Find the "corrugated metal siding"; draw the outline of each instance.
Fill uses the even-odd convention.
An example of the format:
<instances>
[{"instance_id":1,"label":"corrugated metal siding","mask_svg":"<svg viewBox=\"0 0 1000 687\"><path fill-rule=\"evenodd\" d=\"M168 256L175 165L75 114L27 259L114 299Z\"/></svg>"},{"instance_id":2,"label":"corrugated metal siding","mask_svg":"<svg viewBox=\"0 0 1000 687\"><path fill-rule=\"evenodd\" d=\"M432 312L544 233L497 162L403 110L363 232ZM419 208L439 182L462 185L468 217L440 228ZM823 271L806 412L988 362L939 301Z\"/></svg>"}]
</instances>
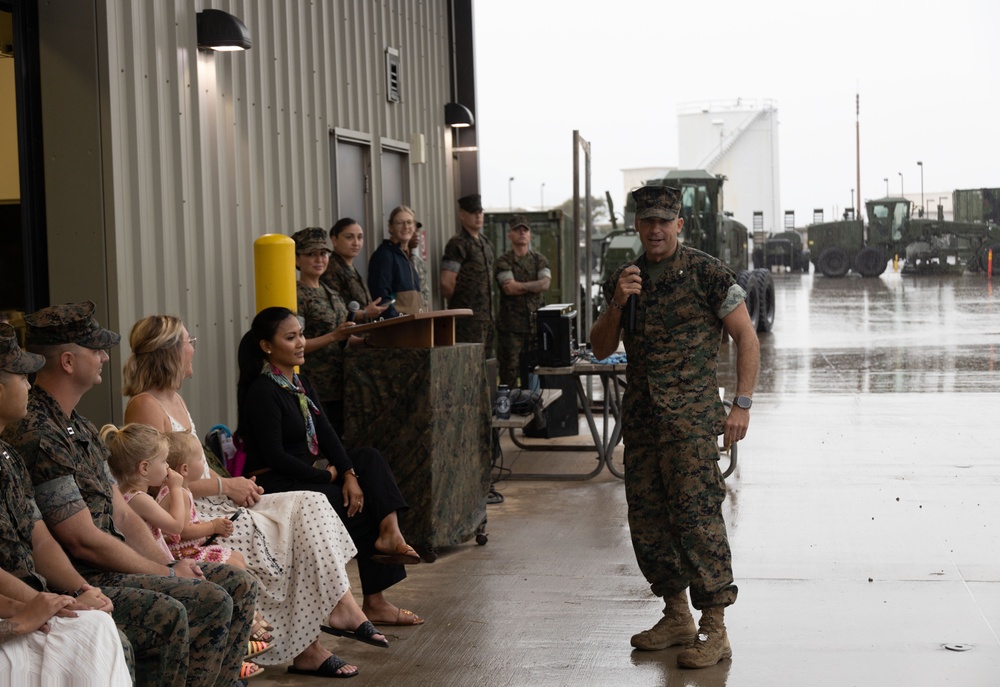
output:
<instances>
[{"instance_id":1,"label":"corrugated metal siding","mask_svg":"<svg viewBox=\"0 0 1000 687\"><path fill-rule=\"evenodd\" d=\"M371 134L373 143L372 216L379 225L382 204L378 164L381 138L409 143L412 133L423 133L427 143L427 164L410 166L410 198L428 232L432 273L436 275L441 251L454 225L449 136L442 114L450 93L447 0L231 1L211 4L241 18L253 34L253 49L244 53L208 53L196 51L196 3L107 0L107 131L113 220L108 229L119 291L111 322L125 333L139 317L157 313L179 314L199 341L194 378L185 385L184 395L201 429L217 422L235 424L236 349L254 313L253 240L268 232L289 234L308 225L330 226L337 219L330 195L330 130L335 127ZM402 104L386 102L384 52L389 46L401 50ZM369 243L380 240L382 225L366 227Z\"/></svg>"}]
</instances>

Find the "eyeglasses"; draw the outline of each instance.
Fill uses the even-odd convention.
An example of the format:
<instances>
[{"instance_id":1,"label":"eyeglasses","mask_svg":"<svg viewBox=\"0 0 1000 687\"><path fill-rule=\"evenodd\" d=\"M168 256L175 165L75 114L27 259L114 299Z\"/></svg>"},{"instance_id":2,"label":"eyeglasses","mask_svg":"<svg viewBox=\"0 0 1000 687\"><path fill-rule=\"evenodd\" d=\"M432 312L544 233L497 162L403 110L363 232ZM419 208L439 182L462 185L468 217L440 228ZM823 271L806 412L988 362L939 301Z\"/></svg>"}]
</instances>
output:
<instances>
[{"instance_id":1,"label":"eyeglasses","mask_svg":"<svg viewBox=\"0 0 1000 687\"><path fill-rule=\"evenodd\" d=\"M196 348L197 341L197 337L190 337L187 341L187 343L191 345L192 348Z\"/></svg>"}]
</instances>

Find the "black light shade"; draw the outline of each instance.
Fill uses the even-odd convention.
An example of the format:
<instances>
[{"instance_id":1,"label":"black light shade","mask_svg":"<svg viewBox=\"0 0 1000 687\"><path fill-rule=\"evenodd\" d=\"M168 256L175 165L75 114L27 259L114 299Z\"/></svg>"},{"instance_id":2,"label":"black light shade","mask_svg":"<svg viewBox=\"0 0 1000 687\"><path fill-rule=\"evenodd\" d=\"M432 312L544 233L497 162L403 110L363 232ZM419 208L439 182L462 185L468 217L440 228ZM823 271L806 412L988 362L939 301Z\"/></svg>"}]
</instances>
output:
<instances>
[{"instance_id":1,"label":"black light shade","mask_svg":"<svg viewBox=\"0 0 1000 687\"><path fill-rule=\"evenodd\" d=\"M468 127L474 125L474 117L470 110L462 104L452 102L445 105L445 120L447 125L455 128Z\"/></svg>"},{"instance_id":2,"label":"black light shade","mask_svg":"<svg viewBox=\"0 0 1000 687\"><path fill-rule=\"evenodd\" d=\"M240 19L222 10L207 9L197 14L197 39L199 48L220 51L228 51L247 50L251 48L252 44L250 32Z\"/></svg>"}]
</instances>

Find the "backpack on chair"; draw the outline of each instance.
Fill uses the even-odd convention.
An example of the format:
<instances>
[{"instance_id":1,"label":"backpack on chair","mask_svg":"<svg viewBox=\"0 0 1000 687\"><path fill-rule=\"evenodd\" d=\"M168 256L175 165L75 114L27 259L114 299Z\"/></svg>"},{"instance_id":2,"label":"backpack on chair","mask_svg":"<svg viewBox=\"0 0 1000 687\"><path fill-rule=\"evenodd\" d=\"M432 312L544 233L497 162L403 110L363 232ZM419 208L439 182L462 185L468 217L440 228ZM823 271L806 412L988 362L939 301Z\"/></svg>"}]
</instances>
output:
<instances>
[{"instance_id":1,"label":"backpack on chair","mask_svg":"<svg viewBox=\"0 0 1000 687\"><path fill-rule=\"evenodd\" d=\"M240 441L234 438L228 427L223 424L217 424L210 429L204 439L205 445L222 461L230 475L235 477L242 476L246 460L246 456Z\"/></svg>"}]
</instances>

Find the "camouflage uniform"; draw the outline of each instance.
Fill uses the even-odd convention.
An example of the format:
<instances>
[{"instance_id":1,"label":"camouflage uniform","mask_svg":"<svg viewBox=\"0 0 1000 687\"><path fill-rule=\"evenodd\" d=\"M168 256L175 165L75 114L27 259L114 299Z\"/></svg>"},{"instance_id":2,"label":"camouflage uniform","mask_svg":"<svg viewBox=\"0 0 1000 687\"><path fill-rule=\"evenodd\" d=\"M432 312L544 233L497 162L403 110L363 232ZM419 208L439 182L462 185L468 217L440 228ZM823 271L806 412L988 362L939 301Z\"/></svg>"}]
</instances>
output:
<instances>
[{"instance_id":1,"label":"camouflage uniform","mask_svg":"<svg viewBox=\"0 0 1000 687\"><path fill-rule=\"evenodd\" d=\"M421 247L418 245L410 249L409 259L413 269L417 276L420 287L420 293L427 309L431 311L431 300L430 285L426 261L420 254Z\"/></svg>"},{"instance_id":2,"label":"camouflage uniform","mask_svg":"<svg viewBox=\"0 0 1000 687\"><path fill-rule=\"evenodd\" d=\"M353 265L348 265L341 256L335 252L331 254L328 268L320 278L321 283L328 286L339 294L344 303L348 303L352 300L358 302L362 309L372 301L372 297L364 280ZM358 317L359 322L363 317L363 313L359 312ZM311 379L315 380L315 375L310 375Z\"/></svg>"},{"instance_id":3,"label":"camouflage uniform","mask_svg":"<svg viewBox=\"0 0 1000 687\"><path fill-rule=\"evenodd\" d=\"M72 594L72 590L50 590L47 581L34 567L33 534L36 523L43 519L33 498L30 479L20 457L13 448L0 440L0 497L5 505L0 510L0 567L37 591ZM140 650L164 650L168 663L145 666L149 670L163 670L171 684L182 684L183 672L178 675L176 671L186 669L187 653L174 646L161 646L162 638L155 634L147 634L145 646L135 645ZM132 642L119 625L118 631L131 677L134 683L136 679L135 657ZM109 590L101 590L110 598Z\"/></svg>"},{"instance_id":4,"label":"camouflage uniform","mask_svg":"<svg viewBox=\"0 0 1000 687\"><path fill-rule=\"evenodd\" d=\"M131 643L139 663L136 674L141 684L230 685L239 672L248 641L257 590L256 580L247 572L227 565L203 564L204 581L145 574L104 573L82 560L70 559L79 572L115 603L113 617ZM114 481L107 465L108 451L93 425L74 410L68 418L58 403L40 385L30 390L27 417L4 431L4 438L19 450L33 481L37 506L44 515L61 522L68 507L75 503L86 504L97 528L123 541L113 522ZM95 305L88 303L50 307L28 317L28 344L73 343L100 351L118 344L119 335L101 328L92 316Z\"/></svg>"},{"instance_id":5,"label":"camouflage uniform","mask_svg":"<svg viewBox=\"0 0 1000 687\"><path fill-rule=\"evenodd\" d=\"M522 350L533 348L535 333L535 313L544 303L544 295L540 293L530 293L518 295L506 295L501 287L499 313L497 322L498 364L500 383L514 387L517 380ZM496 260L495 273L498 286L510 280L521 282L535 281L551 276L547 259L539 253L530 250L524 257L517 257L512 249ZM520 380L525 387L527 380Z\"/></svg>"},{"instance_id":6,"label":"camouflage uniform","mask_svg":"<svg viewBox=\"0 0 1000 687\"><path fill-rule=\"evenodd\" d=\"M312 288L299 283L297 289L298 315L304 319L304 335L307 340L325 335L347 320L349 310L339 294L322 283L319 288ZM343 376L344 350L339 344L329 344L309 353L303 366L321 402L341 401L343 397Z\"/></svg>"},{"instance_id":7,"label":"camouflage uniform","mask_svg":"<svg viewBox=\"0 0 1000 687\"><path fill-rule=\"evenodd\" d=\"M484 356L492 357L494 338L492 279L494 256L493 247L483 234L475 238L463 227L459 233L447 242L442 260L442 269L457 272L454 293L447 303L450 309L468 308L473 311L472 317L456 318L456 342L484 343Z\"/></svg>"},{"instance_id":8,"label":"camouflage uniform","mask_svg":"<svg viewBox=\"0 0 1000 687\"><path fill-rule=\"evenodd\" d=\"M665 269L654 284L650 279L644 254L632 262L642 270L643 279L635 333L623 333L628 360L627 385L622 409L626 472L625 481L632 541L639 566L657 596L667 597L689 587L693 606L699 609L733 604L737 594L731 567L731 555L721 509L726 487L718 467L718 437L724 430L726 416L718 392L716 371L723 317L737 307L746 296L725 264L699 251L680 245L675 253L659 263ZM627 265L619 269L602 287L609 308L620 274Z\"/></svg>"}]
</instances>

